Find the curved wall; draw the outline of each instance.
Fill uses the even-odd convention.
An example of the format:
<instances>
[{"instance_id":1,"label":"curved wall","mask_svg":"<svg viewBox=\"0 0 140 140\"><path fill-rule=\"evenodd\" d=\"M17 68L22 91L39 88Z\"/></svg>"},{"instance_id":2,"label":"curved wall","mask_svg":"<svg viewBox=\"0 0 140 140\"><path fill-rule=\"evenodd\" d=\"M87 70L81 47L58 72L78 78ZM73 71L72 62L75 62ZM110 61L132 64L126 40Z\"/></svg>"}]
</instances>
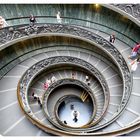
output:
<instances>
[{"instance_id":1,"label":"curved wall","mask_svg":"<svg viewBox=\"0 0 140 140\"><path fill-rule=\"evenodd\" d=\"M72 24L76 24L92 28L95 28L102 31L106 32L110 34L110 33L114 32L119 39L124 40L132 47L134 43L139 42L140 38L140 31L138 26L128 19L112 10L109 9L102 6L96 9L94 4L52 4L18 4L12 5L14 4L3 4L1 5L0 6L0 12L3 17L7 19L17 17L21 17L25 16L26 17L30 15L31 13L37 16L55 16L52 18L45 18L47 19L41 18L37 19L38 22L46 22L44 23L50 22L52 23L57 22L55 18L56 16L57 11L60 11L62 16L66 17L77 18L75 19L63 19L63 22L66 23ZM22 23L29 23L28 18L24 19L20 19L11 21L7 21L10 25ZM125 35L131 38L132 40L123 36ZM90 23L94 22L98 24ZM82 19L80 20L75 20L77 19ZM112 31L115 30L119 32ZM100 26L100 24L102 25L104 26Z\"/></svg>"},{"instance_id":2,"label":"curved wall","mask_svg":"<svg viewBox=\"0 0 140 140\"><path fill-rule=\"evenodd\" d=\"M62 48L69 47L74 47L77 51L79 48L83 48L85 52L86 51L88 50L95 54L96 56L100 55L100 59L102 59L104 62L104 58L105 58L110 61L112 61L108 55L107 57L107 54L103 52L103 50L89 43L82 41L82 40L69 37L59 36L45 36L41 37L37 37L21 41L10 46L8 46L4 49L0 51L0 75L1 77L6 74L9 70L22 61L26 59L42 52L43 52L47 47L48 51L52 51L54 47L55 48L59 49L59 47L64 47ZM118 69L112 64L111 66L118 71ZM102 56L104 57L101 58L101 55ZM51 47L52 49L49 48ZM108 63L107 61L106 63Z\"/></svg>"}]
</instances>

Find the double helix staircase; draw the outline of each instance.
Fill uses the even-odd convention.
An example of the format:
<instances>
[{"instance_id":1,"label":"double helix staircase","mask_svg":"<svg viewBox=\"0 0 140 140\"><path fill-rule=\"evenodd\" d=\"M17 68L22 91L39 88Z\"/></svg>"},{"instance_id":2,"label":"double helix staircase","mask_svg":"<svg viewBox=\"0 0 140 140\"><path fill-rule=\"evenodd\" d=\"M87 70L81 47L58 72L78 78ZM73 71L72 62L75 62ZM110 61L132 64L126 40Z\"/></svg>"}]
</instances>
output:
<instances>
[{"instance_id":1,"label":"double helix staircase","mask_svg":"<svg viewBox=\"0 0 140 140\"><path fill-rule=\"evenodd\" d=\"M139 135L139 130L131 132L139 128L139 120L140 112L139 108L140 96L140 89L139 85L140 81L139 66L135 72L131 73L132 79L132 90L128 102L122 112L119 113L118 112L122 103L124 97L123 93L124 89L124 81L121 71L116 64L115 60L115 56L109 58L105 56L108 53L103 54L97 51L101 50L95 47L91 47L92 45L85 46L84 41L80 45L77 39L74 40L75 44L73 42L72 44L67 41L62 43L62 37L58 39L57 37L51 40L51 34L44 42L40 39L31 39L31 42L26 44L26 41L18 44L19 45L28 46L28 53L23 53L21 57L17 58L19 61L16 65L12 65L10 69L8 64L5 68L9 70L3 75L1 75L0 84L0 135L10 136L17 135L21 136L26 135L36 136L43 135L43 136L50 135L117 135L121 135L125 134L130 135ZM61 125L58 121L56 117L54 112L57 101L65 95L65 96L69 95L69 91L73 95L77 95L84 103L90 94L84 91L80 92L80 94L76 94L75 89L65 88L66 92L62 92L63 90L57 94L57 92L52 95L51 94L47 103L47 111L49 112L49 116L53 122L47 119L47 117L43 109L39 105L37 101L33 99L32 94L33 90L42 100L46 92L46 91L43 87L43 85L47 79L49 79L53 76L55 76L57 80L72 79L72 72L76 73L74 79L79 81L88 86L92 92L96 101L96 113L94 118L91 123L90 127L86 128L87 129L81 128L77 129L76 132L72 129ZM17 86L25 73L26 73L36 64L46 59L57 57L63 57L63 56L77 59L82 60L90 65L94 67L101 73L107 84L109 93L106 95L102 86L98 78L96 78L93 74L89 73L90 75L90 85L88 85L85 79L87 72L80 68L77 69L73 67L67 66L61 68L57 68L53 67L49 72L49 70L43 73L40 73L39 76L35 77L29 87L27 96L28 104L32 112L35 117L43 126L37 127L35 122L32 119L31 122L26 118L26 113L19 107L16 91L17 93ZM115 43L111 45L113 45L123 57L126 63L127 67L129 66L128 56L132 50L126 41L116 38ZM76 20L73 20L73 28L80 28L100 36L108 42L109 33L98 29L89 27L89 25L85 26L79 26L78 22L76 26ZM44 126L48 127L45 132L40 128L44 128ZM26 35L27 38L32 38L32 33L30 36ZM45 45L46 40L51 42ZM96 42L95 46L98 46L98 42ZM118 117L113 117L118 113ZM113 58L113 62L111 59ZM56 125L52 124L55 123ZM55 37L55 31L54 34Z\"/></svg>"}]
</instances>

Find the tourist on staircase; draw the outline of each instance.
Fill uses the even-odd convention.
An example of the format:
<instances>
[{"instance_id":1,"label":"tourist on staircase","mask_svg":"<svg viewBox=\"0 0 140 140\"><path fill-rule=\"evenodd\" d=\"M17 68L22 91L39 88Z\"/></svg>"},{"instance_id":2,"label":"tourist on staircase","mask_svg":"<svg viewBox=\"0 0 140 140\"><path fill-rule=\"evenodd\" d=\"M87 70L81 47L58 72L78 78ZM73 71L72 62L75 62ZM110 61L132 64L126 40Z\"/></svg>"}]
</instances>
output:
<instances>
[{"instance_id":1,"label":"tourist on staircase","mask_svg":"<svg viewBox=\"0 0 140 140\"><path fill-rule=\"evenodd\" d=\"M88 86L90 86L90 81L89 76L86 75L85 79Z\"/></svg>"},{"instance_id":2,"label":"tourist on staircase","mask_svg":"<svg viewBox=\"0 0 140 140\"><path fill-rule=\"evenodd\" d=\"M134 60L130 63L132 72L136 71L137 68L139 63L140 63L140 59L138 58Z\"/></svg>"},{"instance_id":3,"label":"tourist on staircase","mask_svg":"<svg viewBox=\"0 0 140 140\"><path fill-rule=\"evenodd\" d=\"M115 41L115 37L114 33L110 35L109 41L112 43L116 42Z\"/></svg>"},{"instance_id":4,"label":"tourist on staircase","mask_svg":"<svg viewBox=\"0 0 140 140\"><path fill-rule=\"evenodd\" d=\"M42 109L42 100L39 96L37 99L38 103Z\"/></svg>"},{"instance_id":5,"label":"tourist on staircase","mask_svg":"<svg viewBox=\"0 0 140 140\"><path fill-rule=\"evenodd\" d=\"M34 25L36 21L35 15L34 17L31 13L30 18L30 27L34 26Z\"/></svg>"},{"instance_id":6,"label":"tourist on staircase","mask_svg":"<svg viewBox=\"0 0 140 140\"><path fill-rule=\"evenodd\" d=\"M62 22L62 18L59 16L61 15L59 11L58 11L56 15L57 21L59 23L61 23Z\"/></svg>"},{"instance_id":7,"label":"tourist on staircase","mask_svg":"<svg viewBox=\"0 0 140 140\"><path fill-rule=\"evenodd\" d=\"M136 58L137 55L140 48L140 43L136 45L133 47L133 48L131 53L128 58L131 59Z\"/></svg>"},{"instance_id":8,"label":"tourist on staircase","mask_svg":"<svg viewBox=\"0 0 140 140\"><path fill-rule=\"evenodd\" d=\"M0 16L0 29L5 27L10 26L8 24L2 16Z\"/></svg>"},{"instance_id":9,"label":"tourist on staircase","mask_svg":"<svg viewBox=\"0 0 140 140\"><path fill-rule=\"evenodd\" d=\"M72 72L72 79L75 79L76 78L76 74L73 70Z\"/></svg>"},{"instance_id":10,"label":"tourist on staircase","mask_svg":"<svg viewBox=\"0 0 140 140\"><path fill-rule=\"evenodd\" d=\"M54 76L52 76L51 81L51 83L53 83L57 81L57 78Z\"/></svg>"},{"instance_id":11,"label":"tourist on staircase","mask_svg":"<svg viewBox=\"0 0 140 140\"><path fill-rule=\"evenodd\" d=\"M35 100L39 99L38 98L38 95L33 92L32 95L32 96L34 99Z\"/></svg>"},{"instance_id":12,"label":"tourist on staircase","mask_svg":"<svg viewBox=\"0 0 140 140\"><path fill-rule=\"evenodd\" d=\"M79 112L75 111L73 113L74 118L73 119L74 122L77 122L78 120L77 116L78 118L78 113Z\"/></svg>"}]
</instances>

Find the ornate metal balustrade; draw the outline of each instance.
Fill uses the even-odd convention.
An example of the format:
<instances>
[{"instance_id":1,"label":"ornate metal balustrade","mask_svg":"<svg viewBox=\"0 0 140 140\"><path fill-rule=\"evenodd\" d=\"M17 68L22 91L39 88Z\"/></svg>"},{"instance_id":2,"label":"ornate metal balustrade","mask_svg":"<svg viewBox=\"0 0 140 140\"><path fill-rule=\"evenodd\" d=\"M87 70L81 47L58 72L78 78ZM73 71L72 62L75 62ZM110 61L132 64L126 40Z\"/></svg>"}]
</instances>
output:
<instances>
[{"instance_id":1,"label":"ornate metal balustrade","mask_svg":"<svg viewBox=\"0 0 140 140\"><path fill-rule=\"evenodd\" d=\"M140 4L133 4L129 3L127 4L111 4L115 7L117 7L117 8L122 10L123 11L127 13L138 20L139 22L140 20Z\"/></svg>"},{"instance_id":2,"label":"ornate metal balustrade","mask_svg":"<svg viewBox=\"0 0 140 140\"><path fill-rule=\"evenodd\" d=\"M95 43L99 44L99 47L107 52L114 60L120 69L120 70L122 73L123 80L124 84L124 89L123 94L122 105L121 103L119 110L118 108L118 113L114 116L113 116L115 119L113 119L109 122L112 122L118 117L123 110L126 105L131 93L132 80L130 71L124 59L117 49L115 48L108 42L99 36L93 33L82 29L77 27L64 25L58 25L46 24L44 25L38 25L33 27L25 26L19 26L18 28L14 27L6 28L2 30L1 29L0 40L0 44L10 43L8 42L13 41L22 38L24 39L24 37L35 37L41 35L45 35L50 34L55 35L53 34L67 35L71 35L76 37L80 37L82 39L86 38L85 39ZM29 80L33 79L32 78L31 76L32 76L30 69L26 78ZM26 89L25 87L21 84L20 86L23 91L24 94ZM26 108L28 113L32 115L33 115L28 108ZM40 68L43 68L45 64L41 64ZM21 93L22 98L24 99L24 95ZM36 66L33 67L31 68L36 69ZM26 106L27 105L25 101L25 108ZM25 86L28 86L28 84L26 85L25 83ZM27 80L23 81L26 82L26 81Z\"/></svg>"},{"instance_id":3,"label":"ornate metal balustrade","mask_svg":"<svg viewBox=\"0 0 140 140\"><path fill-rule=\"evenodd\" d=\"M117 12L118 13L119 13L125 17L126 17L139 26L140 26L140 4L135 4L130 3L126 4L102 4L103 6Z\"/></svg>"},{"instance_id":4,"label":"ornate metal balustrade","mask_svg":"<svg viewBox=\"0 0 140 140\"><path fill-rule=\"evenodd\" d=\"M102 86L105 97L105 101L102 114L101 117L99 117L97 121L100 121L106 110L108 106L109 100L110 94L109 96L109 91L108 86L106 82L106 81L101 73L94 67L90 64L86 62L83 60L77 58L66 56L59 56L57 57L53 57L46 59L43 60L37 63L28 69L22 77L20 81L20 86L18 88L18 98L21 106L25 113L26 113L34 119L36 119L36 117L31 110L29 105L28 102L28 88L29 88L32 81L36 76L45 70L47 70L53 66L65 64L66 65L72 65L80 67L83 69L84 69L90 73L99 80L99 82L101 85ZM87 90L89 91L88 88ZM92 123L91 125L93 125Z\"/></svg>"},{"instance_id":5,"label":"ornate metal balustrade","mask_svg":"<svg viewBox=\"0 0 140 140\"><path fill-rule=\"evenodd\" d=\"M26 93L27 91L27 87L29 86L29 82L32 78L33 80L33 75L39 71L39 72L42 71L43 68L45 68L47 67L45 66L52 65L52 63L56 65L57 64L61 62L61 63L63 62L64 63L68 63L66 62L73 63L74 61L75 65L77 65L81 64L81 60L77 59L78 58L64 57L55 57L55 59L53 58L52 60L52 58L44 60L38 63L31 68L29 68L31 69L27 71L26 75L23 76L20 88L21 93L22 95L24 94L28 94ZM98 75L91 66L86 63L82 60L82 66L86 67L86 69L94 73L92 74L95 75L100 82L102 85L103 83L103 88L106 94L106 88L105 88L106 86L104 81L101 77L101 76L98 72ZM25 101L26 103L26 99L25 97ZM29 107L28 110L30 110ZM92 129L91 129L92 131L94 130ZM24 92L23 90L24 88ZM103 125L102 126L103 128Z\"/></svg>"},{"instance_id":6,"label":"ornate metal balustrade","mask_svg":"<svg viewBox=\"0 0 140 140\"><path fill-rule=\"evenodd\" d=\"M127 65L127 64L122 56L116 48L114 48L114 46L104 39L98 35L95 34L91 32L78 27L65 25L55 24L46 24L42 25L30 27L28 26L21 26L14 28L13 27L3 29L6 31L2 32L3 37L0 42L3 44L4 43L15 40L22 39L30 37L30 38L39 36L50 35L56 35L61 36L65 35L67 36L76 37L86 41L92 43L96 44L99 48L105 51L114 61L119 68L122 74L124 85L123 97L122 102L118 111L112 118L112 119L108 121L109 122L104 125L105 126L109 124L119 117L119 116L124 109L127 103L131 93L132 81L131 74ZM31 75L30 70L27 72L30 74L26 77L30 78ZM96 127L94 128L99 129L104 126L101 126L97 128ZM44 67L42 63L40 67ZM30 112L28 109L28 108L25 109ZM34 117L32 113L31 115ZM103 83L103 81L100 82ZM25 92L24 90L23 94ZM22 84L21 87L23 86Z\"/></svg>"},{"instance_id":7,"label":"ornate metal balustrade","mask_svg":"<svg viewBox=\"0 0 140 140\"><path fill-rule=\"evenodd\" d=\"M53 94L52 91L61 86L68 85L75 85L82 88L83 89L87 92L92 100L93 108L94 106L93 114L89 122L85 125L81 127L77 127L77 128L80 133L81 129L79 128L86 128L92 125L93 125L93 124L92 120L93 122L95 115L96 117L97 107L97 103L98 105L96 98L94 94L90 88L89 86L88 86L84 83L83 82L76 79L63 79L56 81L56 82L49 86L43 97L43 109L46 115L48 120L54 125L59 128L65 131L73 131L74 128L72 127L66 126L68 127L63 127L63 125L60 125L52 120L48 110L48 106L47 106L50 94ZM108 105L107 104L106 106L104 102L105 107L104 106L101 114L101 116L97 119L99 120L94 121L94 126L97 122L98 124L98 121L102 119L104 114L107 109ZM53 110L53 111L55 115L55 110ZM107 98L110 96L108 94L108 97L104 97ZM69 95L65 95L63 96L67 96ZM79 96L77 95L76 95L77 97ZM60 120L59 122L61 123Z\"/></svg>"},{"instance_id":8,"label":"ornate metal balustrade","mask_svg":"<svg viewBox=\"0 0 140 140\"><path fill-rule=\"evenodd\" d=\"M9 41L15 38L14 37L14 36L18 36L19 32L16 32L15 30L14 34L11 35L9 32L9 31L13 31L13 29L17 27L17 26L20 27L20 26L22 27L23 25L17 25L12 27L14 27L14 28L10 27L7 27L0 30L0 35L1 39L0 41L0 45ZM132 38L131 38L128 36L117 30L102 24L92 21L85 19L81 19L72 17L68 17L64 16L65 17L61 17L66 20L71 20L89 23L89 24L98 25L101 27L104 27L111 30L112 31L116 32L118 34L122 35L131 40L135 43L138 43ZM47 22L47 19L51 18L52 19L56 19L56 17L54 16L36 16L37 19L42 18L46 19ZM11 21L23 19L27 19L30 17L17 17L13 18L7 19L7 21ZM34 30L38 30L34 28L35 29L30 29L30 31L27 31L27 35L28 34ZM72 24L68 22L69 23L65 23L65 22L62 24ZM95 30L97 29L93 27L90 27L91 29L93 28ZM98 28L98 31L103 31L99 29L101 28ZM24 25L26 26L29 26L29 24ZM79 26L77 25L81 26L77 23L76 25ZM120 6L121 6L121 4L117 4ZM107 7L106 5L102 5L106 7ZM113 5L114 7L117 5ZM109 6L111 5L107 5ZM118 39L120 39L119 37ZM121 41L123 41L122 39ZM137 10L138 12L138 9Z\"/></svg>"}]
</instances>

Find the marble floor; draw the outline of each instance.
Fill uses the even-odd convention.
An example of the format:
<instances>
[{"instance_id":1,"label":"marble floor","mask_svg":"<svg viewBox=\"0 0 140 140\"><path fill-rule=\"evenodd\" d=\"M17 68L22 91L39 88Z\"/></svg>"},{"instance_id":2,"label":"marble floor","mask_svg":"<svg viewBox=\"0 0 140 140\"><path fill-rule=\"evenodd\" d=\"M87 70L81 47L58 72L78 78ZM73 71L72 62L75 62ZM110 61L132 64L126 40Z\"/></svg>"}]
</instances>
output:
<instances>
[{"instance_id":1,"label":"marble floor","mask_svg":"<svg viewBox=\"0 0 140 140\"><path fill-rule=\"evenodd\" d=\"M66 104L62 106L59 111L59 116L60 120L64 122L65 121L68 123L66 124L72 127L79 127L84 125L89 122L91 115L92 117L92 108L91 104L90 104L86 102L82 102L81 100L72 98L71 97L70 101L65 103ZM72 120L74 119L74 114L73 116L74 111L77 111L78 116L77 117L78 120L76 121ZM75 106L73 107L75 108L71 109L71 105Z\"/></svg>"}]
</instances>

